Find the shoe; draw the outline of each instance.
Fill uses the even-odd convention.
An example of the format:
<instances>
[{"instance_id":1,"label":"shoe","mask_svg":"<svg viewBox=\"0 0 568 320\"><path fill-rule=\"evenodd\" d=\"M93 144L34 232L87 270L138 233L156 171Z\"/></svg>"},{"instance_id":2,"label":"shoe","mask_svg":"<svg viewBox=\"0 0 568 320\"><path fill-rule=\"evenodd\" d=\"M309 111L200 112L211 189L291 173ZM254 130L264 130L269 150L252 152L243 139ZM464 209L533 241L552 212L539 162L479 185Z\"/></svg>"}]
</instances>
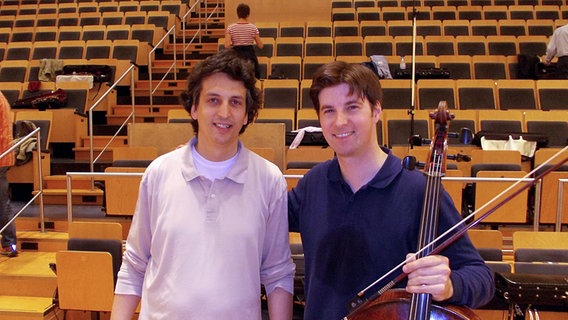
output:
<instances>
[{"instance_id":1,"label":"shoe","mask_svg":"<svg viewBox=\"0 0 568 320\"><path fill-rule=\"evenodd\" d=\"M9 245L11 246L3 247L2 250L2 254L7 256L10 257L16 257L18 256L18 252L16 248L16 245Z\"/></svg>"}]
</instances>

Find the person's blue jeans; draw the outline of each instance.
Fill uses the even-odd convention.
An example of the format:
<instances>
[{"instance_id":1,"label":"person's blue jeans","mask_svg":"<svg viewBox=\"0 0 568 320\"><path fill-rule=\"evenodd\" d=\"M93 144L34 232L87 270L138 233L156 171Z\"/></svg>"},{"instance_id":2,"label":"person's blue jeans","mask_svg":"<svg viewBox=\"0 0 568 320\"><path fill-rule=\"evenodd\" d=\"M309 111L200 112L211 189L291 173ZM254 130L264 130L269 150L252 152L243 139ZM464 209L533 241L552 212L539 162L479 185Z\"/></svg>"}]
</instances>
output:
<instances>
[{"instance_id":1,"label":"person's blue jeans","mask_svg":"<svg viewBox=\"0 0 568 320\"><path fill-rule=\"evenodd\" d=\"M10 204L9 194L8 190L9 184L7 178L7 172L10 167L0 167L0 229L4 227L13 217L14 213ZM11 245L16 243L16 234L15 221L5 228L1 235L2 235L1 244L3 248Z\"/></svg>"}]
</instances>

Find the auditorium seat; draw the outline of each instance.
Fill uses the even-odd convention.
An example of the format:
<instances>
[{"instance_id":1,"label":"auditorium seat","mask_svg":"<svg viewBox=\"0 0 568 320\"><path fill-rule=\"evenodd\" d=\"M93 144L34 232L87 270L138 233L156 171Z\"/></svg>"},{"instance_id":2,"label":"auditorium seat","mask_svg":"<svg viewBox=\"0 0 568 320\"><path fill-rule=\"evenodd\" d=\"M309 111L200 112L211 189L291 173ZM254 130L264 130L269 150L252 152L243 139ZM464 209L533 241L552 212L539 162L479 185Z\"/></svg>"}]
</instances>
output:
<instances>
[{"instance_id":1,"label":"auditorium seat","mask_svg":"<svg viewBox=\"0 0 568 320\"><path fill-rule=\"evenodd\" d=\"M380 19L380 12L378 8L374 7L360 7L356 9L357 20L360 22L365 21L379 21Z\"/></svg>"},{"instance_id":2,"label":"auditorium seat","mask_svg":"<svg viewBox=\"0 0 568 320\"><path fill-rule=\"evenodd\" d=\"M335 56L360 56L364 54L363 47L363 41L362 37L358 36L335 36L334 39L334 52Z\"/></svg>"},{"instance_id":3,"label":"auditorium seat","mask_svg":"<svg viewBox=\"0 0 568 320\"><path fill-rule=\"evenodd\" d=\"M534 8L534 18L537 19L546 19L555 20L560 19L561 15L561 13L558 5L535 5Z\"/></svg>"},{"instance_id":4,"label":"auditorium seat","mask_svg":"<svg viewBox=\"0 0 568 320\"><path fill-rule=\"evenodd\" d=\"M380 83L383 91L382 109L401 109L408 110L411 106L411 80L403 79L381 79Z\"/></svg>"},{"instance_id":5,"label":"auditorium seat","mask_svg":"<svg viewBox=\"0 0 568 320\"><path fill-rule=\"evenodd\" d=\"M302 22L279 22L280 37L302 37L302 39L305 35L305 24Z\"/></svg>"},{"instance_id":6,"label":"auditorium seat","mask_svg":"<svg viewBox=\"0 0 568 320\"><path fill-rule=\"evenodd\" d=\"M429 36L441 36L442 34L442 22L438 20L428 20L424 21L420 21L416 26L416 29L417 35L424 36L424 37Z\"/></svg>"},{"instance_id":7,"label":"auditorium seat","mask_svg":"<svg viewBox=\"0 0 568 320\"><path fill-rule=\"evenodd\" d=\"M173 25L174 21L174 16L168 13L169 12L157 11L151 11L147 13L147 18L146 23L150 24L154 24L156 27L160 27L164 29L165 30L167 30Z\"/></svg>"},{"instance_id":8,"label":"auditorium seat","mask_svg":"<svg viewBox=\"0 0 568 320\"><path fill-rule=\"evenodd\" d=\"M383 109L382 119L385 127L385 137L384 142L388 147L399 146L408 146L408 140L411 134L410 125L411 127L410 116L408 113L408 109L400 110ZM429 110L416 110L414 118L414 134L420 135L422 137L431 137L430 119L428 114Z\"/></svg>"},{"instance_id":9,"label":"auditorium seat","mask_svg":"<svg viewBox=\"0 0 568 320\"><path fill-rule=\"evenodd\" d=\"M449 71L451 79L472 79L472 57L465 55L457 55L455 56L440 56L437 58L439 67L447 69Z\"/></svg>"},{"instance_id":10,"label":"auditorium seat","mask_svg":"<svg viewBox=\"0 0 568 320\"><path fill-rule=\"evenodd\" d=\"M36 27L55 26L57 25L57 19L56 15L52 14L38 14L37 16Z\"/></svg>"},{"instance_id":11,"label":"auditorium seat","mask_svg":"<svg viewBox=\"0 0 568 320\"><path fill-rule=\"evenodd\" d=\"M290 79L301 80L301 74L302 60L300 56L275 56L271 58L270 57L271 74L276 76L276 74L285 76L286 79Z\"/></svg>"},{"instance_id":12,"label":"auditorium seat","mask_svg":"<svg viewBox=\"0 0 568 320\"><path fill-rule=\"evenodd\" d=\"M526 109L533 110L537 109L536 98L536 88L534 80L524 79L508 80L506 79L496 80L496 87L498 98L499 108L500 110L519 109Z\"/></svg>"},{"instance_id":13,"label":"auditorium seat","mask_svg":"<svg viewBox=\"0 0 568 320\"><path fill-rule=\"evenodd\" d=\"M314 106L309 94L310 88L312 84L312 79L303 79L300 84L300 103L299 108L302 109L312 109L315 107Z\"/></svg>"},{"instance_id":14,"label":"auditorium seat","mask_svg":"<svg viewBox=\"0 0 568 320\"><path fill-rule=\"evenodd\" d=\"M478 110L478 115L479 127L481 131L485 131L497 133L518 133L523 131L523 115L521 111L517 110Z\"/></svg>"},{"instance_id":15,"label":"auditorium seat","mask_svg":"<svg viewBox=\"0 0 568 320\"><path fill-rule=\"evenodd\" d=\"M508 79L508 71L506 58L504 56L494 55L487 55L479 56L477 55L472 57L474 76L475 79Z\"/></svg>"},{"instance_id":16,"label":"auditorium seat","mask_svg":"<svg viewBox=\"0 0 568 320\"><path fill-rule=\"evenodd\" d=\"M456 85L455 80L449 79L419 79L416 86L417 90L417 104L418 108L423 110L430 109L435 109L438 105L439 101L446 101L449 109L456 109Z\"/></svg>"},{"instance_id":17,"label":"auditorium seat","mask_svg":"<svg viewBox=\"0 0 568 320\"><path fill-rule=\"evenodd\" d=\"M507 6L503 5L487 5L482 8L483 12L483 16L484 20L505 20L509 19L508 14L508 10Z\"/></svg>"},{"instance_id":18,"label":"auditorium seat","mask_svg":"<svg viewBox=\"0 0 568 320\"><path fill-rule=\"evenodd\" d=\"M98 11L104 15L104 13L113 12L118 12L118 2L99 2L99 6ZM155 3L152 7L153 10L158 10L159 6ZM146 4L150 4L152 2L148 1L145 1ZM142 5L141 4L140 11L147 11L142 9Z\"/></svg>"},{"instance_id":19,"label":"auditorium seat","mask_svg":"<svg viewBox=\"0 0 568 320\"><path fill-rule=\"evenodd\" d=\"M102 25L108 26L115 25L120 25L124 26L123 23L124 17L124 13L120 12L103 12L102 15Z\"/></svg>"},{"instance_id":20,"label":"auditorium seat","mask_svg":"<svg viewBox=\"0 0 568 320\"><path fill-rule=\"evenodd\" d=\"M254 46L255 51L257 56L262 56L270 58L274 55L275 41L273 38L261 38L261 40L263 44L263 48L261 49L256 46Z\"/></svg>"},{"instance_id":21,"label":"auditorium seat","mask_svg":"<svg viewBox=\"0 0 568 320\"><path fill-rule=\"evenodd\" d=\"M353 6L355 9L366 8L372 8L376 10L378 10L376 7L376 1L374 0L354 0L353 2Z\"/></svg>"},{"instance_id":22,"label":"auditorium seat","mask_svg":"<svg viewBox=\"0 0 568 320\"><path fill-rule=\"evenodd\" d=\"M487 49L486 38L480 35L476 35L462 36L458 35L456 38L456 49L457 55L468 56L483 55L487 55Z\"/></svg>"},{"instance_id":23,"label":"auditorium seat","mask_svg":"<svg viewBox=\"0 0 568 320\"><path fill-rule=\"evenodd\" d=\"M520 36L517 38L519 49L519 54L534 56L540 56L546 53L547 43L548 45L548 37L543 35L531 35L527 36Z\"/></svg>"},{"instance_id":24,"label":"auditorium seat","mask_svg":"<svg viewBox=\"0 0 568 320\"><path fill-rule=\"evenodd\" d=\"M75 26L79 26L79 17L78 13L74 12L62 13L60 7L60 10L58 14L58 22L57 26L60 27Z\"/></svg>"},{"instance_id":25,"label":"auditorium seat","mask_svg":"<svg viewBox=\"0 0 568 320\"><path fill-rule=\"evenodd\" d=\"M333 56L307 56L303 58L302 75L302 79L311 79L315 71L321 66L335 60Z\"/></svg>"},{"instance_id":26,"label":"auditorium seat","mask_svg":"<svg viewBox=\"0 0 568 320\"><path fill-rule=\"evenodd\" d=\"M396 36L394 39L395 51L395 55L400 56L411 56L413 52L412 47L415 43L415 51L416 55L424 55L424 37L420 36L416 36L414 40L412 36Z\"/></svg>"},{"instance_id":27,"label":"auditorium seat","mask_svg":"<svg viewBox=\"0 0 568 320\"><path fill-rule=\"evenodd\" d=\"M531 5L511 5L513 6L509 6L509 13L510 19L524 19L522 20L534 19L534 7Z\"/></svg>"},{"instance_id":28,"label":"auditorium seat","mask_svg":"<svg viewBox=\"0 0 568 320\"><path fill-rule=\"evenodd\" d=\"M30 59L32 43L30 42L11 42L7 45L4 60L28 60Z\"/></svg>"},{"instance_id":29,"label":"auditorium seat","mask_svg":"<svg viewBox=\"0 0 568 320\"><path fill-rule=\"evenodd\" d=\"M394 22L392 21L405 20L406 18L406 11L404 8L395 6L394 7L390 6L386 7L381 7L381 20L383 21L387 21L387 23Z\"/></svg>"},{"instance_id":30,"label":"auditorium seat","mask_svg":"<svg viewBox=\"0 0 568 320\"><path fill-rule=\"evenodd\" d=\"M443 34L447 36L455 36L453 37L462 36L470 36L470 25L469 21L465 20L444 20L442 23L443 30ZM453 13L456 9L451 9Z\"/></svg>"},{"instance_id":31,"label":"auditorium seat","mask_svg":"<svg viewBox=\"0 0 568 320\"><path fill-rule=\"evenodd\" d=\"M518 45L517 40L515 36L487 36L487 49L489 55L499 55L506 56L517 55L519 51L518 50Z\"/></svg>"},{"instance_id":32,"label":"auditorium seat","mask_svg":"<svg viewBox=\"0 0 568 320\"><path fill-rule=\"evenodd\" d=\"M152 48L164 36L164 31L157 29L152 25L144 24L136 24L131 26L131 39L135 40L139 40L140 42L144 42L148 43Z\"/></svg>"},{"instance_id":33,"label":"auditorium seat","mask_svg":"<svg viewBox=\"0 0 568 320\"><path fill-rule=\"evenodd\" d=\"M495 86L493 80L485 79L478 79L472 80L462 79L458 79L456 83L458 100L459 104L459 109L496 109L497 104L496 103Z\"/></svg>"},{"instance_id":34,"label":"auditorium seat","mask_svg":"<svg viewBox=\"0 0 568 320\"><path fill-rule=\"evenodd\" d=\"M334 37L343 36L359 36L359 22L354 20L349 20L351 21L334 21L333 24L333 35Z\"/></svg>"},{"instance_id":35,"label":"auditorium seat","mask_svg":"<svg viewBox=\"0 0 568 320\"><path fill-rule=\"evenodd\" d=\"M331 8L351 8L353 4L352 5L352 0L331 0Z\"/></svg>"},{"instance_id":36,"label":"auditorium seat","mask_svg":"<svg viewBox=\"0 0 568 320\"><path fill-rule=\"evenodd\" d=\"M444 25L447 22L453 21L457 19L456 11L455 7L447 6L433 6L432 9L432 17L433 19L442 21Z\"/></svg>"},{"instance_id":37,"label":"auditorium seat","mask_svg":"<svg viewBox=\"0 0 568 320\"><path fill-rule=\"evenodd\" d=\"M62 43L65 41L72 40L81 40L82 36L83 28L79 26L67 26L63 27L58 27L59 32L58 33L58 41Z\"/></svg>"},{"instance_id":38,"label":"auditorium seat","mask_svg":"<svg viewBox=\"0 0 568 320\"><path fill-rule=\"evenodd\" d=\"M27 27L34 28L36 25L36 19L37 19L36 15L18 15L16 20L14 23L14 27L18 28L19 27Z\"/></svg>"},{"instance_id":39,"label":"auditorium seat","mask_svg":"<svg viewBox=\"0 0 568 320\"><path fill-rule=\"evenodd\" d=\"M498 28L497 21L495 20L472 20L471 22L470 20L471 35L474 36L481 36L485 37L489 35L498 35Z\"/></svg>"},{"instance_id":40,"label":"auditorium seat","mask_svg":"<svg viewBox=\"0 0 568 320\"><path fill-rule=\"evenodd\" d=\"M48 41L55 41L57 40L58 28L55 26L44 26L42 27L37 27L34 34L34 38L33 41L35 42Z\"/></svg>"},{"instance_id":41,"label":"auditorium seat","mask_svg":"<svg viewBox=\"0 0 568 320\"><path fill-rule=\"evenodd\" d=\"M303 37L278 37L275 42L276 56L287 56L302 57L304 49L304 42Z\"/></svg>"},{"instance_id":42,"label":"auditorium seat","mask_svg":"<svg viewBox=\"0 0 568 320\"><path fill-rule=\"evenodd\" d=\"M482 6L477 6L463 5L457 7L458 17L458 19L469 20L482 20Z\"/></svg>"},{"instance_id":43,"label":"auditorium seat","mask_svg":"<svg viewBox=\"0 0 568 320\"><path fill-rule=\"evenodd\" d=\"M131 25L145 24L147 19L147 12L129 11L128 12L124 12L124 24L133 26Z\"/></svg>"},{"instance_id":44,"label":"auditorium seat","mask_svg":"<svg viewBox=\"0 0 568 320\"><path fill-rule=\"evenodd\" d=\"M59 46L58 41L42 41L33 43L33 47L31 55L31 60L51 59L55 59L57 57L57 53Z\"/></svg>"},{"instance_id":45,"label":"auditorium seat","mask_svg":"<svg viewBox=\"0 0 568 320\"><path fill-rule=\"evenodd\" d=\"M525 131L533 133L540 133L545 134L548 138L548 142L547 147L557 148L568 145L568 114L564 111L553 111L531 110L525 110L524 115Z\"/></svg>"},{"instance_id":46,"label":"auditorium seat","mask_svg":"<svg viewBox=\"0 0 568 320\"><path fill-rule=\"evenodd\" d=\"M58 59L81 59L84 57L85 49L85 41L76 40L78 41L72 40L68 40L60 42L60 47L58 55Z\"/></svg>"},{"instance_id":47,"label":"auditorium seat","mask_svg":"<svg viewBox=\"0 0 568 320\"><path fill-rule=\"evenodd\" d=\"M332 8L331 13L331 20L332 22L341 21L356 21L355 16L355 9L353 8Z\"/></svg>"},{"instance_id":48,"label":"auditorium seat","mask_svg":"<svg viewBox=\"0 0 568 320\"><path fill-rule=\"evenodd\" d=\"M81 40L85 41L96 40L105 40L106 36L106 26L102 25L88 25L82 27L82 31Z\"/></svg>"},{"instance_id":49,"label":"auditorium seat","mask_svg":"<svg viewBox=\"0 0 568 320\"><path fill-rule=\"evenodd\" d=\"M332 22L330 21L308 21L306 24L306 37L331 37L332 35Z\"/></svg>"},{"instance_id":50,"label":"auditorium seat","mask_svg":"<svg viewBox=\"0 0 568 320\"><path fill-rule=\"evenodd\" d=\"M10 39L10 43L13 42L31 42L33 38L35 30L35 28L31 27L14 27L12 30L12 35Z\"/></svg>"},{"instance_id":51,"label":"auditorium seat","mask_svg":"<svg viewBox=\"0 0 568 320\"><path fill-rule=\"evenodd\" d=\"M2 84L0 90L10 104L11 105L12 104L17 100L21 98L22 88L22 83L20 82L2 82Z\"/></svg>"},{"instance_id":52,"label":"auditorium seat","mask_svg":"<svg viewBox=\"0 0 568 320\"><path fill-rule=\"evenodd\" d=\"M87 40L85 47L85 59L107 59L110 57L112 46L112 41L108 40Z\"/></svg>"},{"instance_id":53,"label":"auditorium seat","mask_svg":"<svg viewBox=\"0 0 568 320\"><path fill-rule=\"evenodd\" d=\"M515 273L556 275L566 275L568 272L568 234L562 232L540 231L515 231L513 234L513 245Z\"/></svg>"},{"instance_id":54,"label":"auditorium seat","mask_svg":"<svg viewBox=\"0 0 568 320\"><path fill-rule=\"evenodd\" d=\"M115 40L126 40L130 39L131 26L121 25L116 25L110 24L112 25L107 25L106 29L106 35L105 39L108 40L114 41Z\"/></svg>"},{"instance_id":55,"label":"auditorium seat","mask_svg":"<svg viewBox=\"0 0 568 320\"><path fill-rule=\"evenodd\" d=\"M79 25L85 27L83 26L96 25L100 25L101 19L101 15L97 12L82 12L84 13L79 13Z\"/></svg>"},{"instance_id":56,"label":"auditorium seat","mask_svg":"<svg viewBox=\"0 0 568 320\"><path fill-rule=\"evenodd\" d=\"M264 102L263 108L286 108L294 110L298 109L299 85L299 80L287 79L282 80L278 79L268 79L263 82Z\"/></svg>"},{"instance_id":57,"label":"auditorium seat","mask_svg":"<svg viewBox=\"0 0 568 320\"><path fill-rule=\"evenodd\" d=\"M396 38L396 37L401 36L412 36L412 21L410 20L389 20L387 21L387 25L388 35L389 35Z\"/></svg>"},{"instance_id":58,"label":"auditorium seat","mask_svg":"<svg viewBox=\"0 0 568 320\"><path fill-rule=\"evenodd\" d=\"M259 31L259 36L262 38L277 38L277 37L279 33L279 27L278 22L258 22L254 25L256 25Z\"/></svg>"},{"instance_id":59,"label":"auditorium seat","mask_svg":"<svg viewBox=\"0 0 568 320\"><path fill-rule=\"evenodd\" d=\"M527 35L542 35L548 37L552 35L554 30L553 25L554 27L554 24L552 20L544 19L531 19L526 21L527 27Z\"/></svg>"},{"instance_id":60,"label":"auditorium seat","mask_svg":"<svg viewBox=\"0 0 568 320\"><path fill-rule=\"evenodd\" d=\"M147 52L138 40L126 40L116 40L112 41L112 53L110 57L114 59L121 60L125 60L138 65L147 65ZM88 49L88 42L87 47Z\"/></svg>"},{"instance_id":61,"label":"auditorium seat","mask_svg":"<svg viewBox=\"0 0 568 320\"><path fill-rule=\"evenodd\" d=\"M285 131L289 132L295 129L295 110L290 108L282 109L284 108L263 108L259 110L259 114L255 121L255 122L260 123L283 123L285 127Z\"/></svg>"},{"instance_id":62,"label":"auditorium seat","mask_svg":"<svg viewBox=\"0 0 568 320\"><path fill-rule=\"evenodd\" d=\"M333 57L334 53L333 52L333 39L331 36L327 37L323 36L317 36L311 37L309 36L305 38L304 50L304 57L313 56L328 56Z\"/></svg>"},{"instance_id":63,"label":"auditorium seat","mask_svg":"<svg viewBox=\"0 0 568 320\"><path fill-rule=\"evenodd\" d=\"M542 79L544 80L537 80L536 84L538 104L542 110L568 110L568 104L564 103L568 100L568 90L564 81L552 80Z\"/></svg>"},{"instance_id":64,"label":"auditorium seat","mask_svg":"<svg viewBox=\"0 0 568 320\"><path fill-rule=\"evenodd\" d=\"M502 20L498 21L499 34L502 36L511 35L516 37L523 36L527 36L526 24L526 20L514 19L508 20Z\"/></svg>"},{"instance_id":65,"label":"auditorium seat","mask_svg":"<svg viewBox=\"0 0 568 320\"><path fill-rule=\"evenodd\" d=\"M296 120L297 118L296 127L298 129L300 129L308 127L321 127L321 125L318 116L316 112L313 108L308 108L304 109L299 109L296 114Z\"/></svg>"},{"instance_id":66,"label":"auditorium seat","mask_svg":"<svg viewBox=\"0 0 568 320\"><path fill-rule=\"evenodd\" d=\"M455 55L456 51L455 47L456 45L454 36L436 36L432 35L430 36L426 36L425 39L426 55L440 56L443 55Z\"/></svg>"},{"instance_id":67,"label":"auditorium seat","mask_svg":"<svg viewBox=\"0 0 568 320\"><path fill-rule=\"evenodd\" d=\"M376 55L392 56L394 52L393 49L394 38L391 36L382 35L384 36L365 36L364 41L365 55L369 56Z\"/></svg>"}]
</instances>

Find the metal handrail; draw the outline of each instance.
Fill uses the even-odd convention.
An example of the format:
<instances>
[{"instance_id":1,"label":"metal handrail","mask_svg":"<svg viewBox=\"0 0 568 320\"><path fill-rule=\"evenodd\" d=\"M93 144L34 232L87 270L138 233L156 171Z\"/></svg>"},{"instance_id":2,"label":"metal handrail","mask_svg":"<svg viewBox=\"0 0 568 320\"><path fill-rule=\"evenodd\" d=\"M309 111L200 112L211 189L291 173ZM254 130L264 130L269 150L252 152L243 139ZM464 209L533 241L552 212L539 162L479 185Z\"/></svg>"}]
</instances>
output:
<instances>
[{"instance_id":1,"label":"metal handrail","mask_svg":"<svg viewBox=\"0 0 568 320\"><path fill-rule=\"evenodd\" d=\"M30 139L35 135L36 137L36 149L38 161L38 169L39 189L36 195L30 200L21 208L7 224L3 226L0 232L4 231L10 223L11 223L32 203L39 197L40 230L43 234L45 231L44 204L43 206L43 176L41 156L41 143L40 128L38 127L28 134L20 139L18 142L13 145L7 150L0 155L0 159L8 155L13 156L9 154L26 141Z\"/></svg>"},{"instance_id":2,"label":"metal handrail","mask_svg":"<svg viewBox=\"0 0 568 320\"><path fill-rule=\"evenodd\" d=\"M182 18L182 41L184 45L182 53L183 55L183 61L184 65L187 63L186 52L189 46L193 43L197 36L198 36L200 44L202 40L201 33L201 6L197 7L199 8L198 19L199 19L198 28L196 32L188 43L186 43L186 25L187 17L192 13L194 8L202 2L199 0L193 4Z\"/></svg>"},{"instance_id":3,"label":"metal handrail","mask_svg":"<svg viewBox=\"0 0 568 320\"><path fill-rule=\"evenodd\" d=\"M137 66L135 64L131 64L131 66L112 84L108 90L104 92L100 98L90 107L88 111L89 127L89 138L90 144L89 148L90 156L90 171L94 173L94 165L99 159L114 140L120 131L128 121L132 118L135 123L135 91L134 81L135 77L134 70ZM130 71L131 75L131 100L132 110L130 114L117 131L111 138L103 148L96 158L94 158L94 145L93 140L94 136L93 131L93 111L110 93L126 76ZM94 188L94 181L95 180L91 179L91 190L95 189Z\"/></svg>"},{"instance_id":4,"label":"metal handrail","mask_svg":"<svg viewBox=\"0 0 568 320\"><path fill-rule=\"evenodd\" d=\"M164 81L172 69L173 67L174 73L174 80L177 80L177 49L175 32L176 28L175 23L158 42L152 49L148 54L148 62L149 84L149 94L151 115L153 112L153 95L158 88ZM166 72L158 83L155 90L153 89L152 68L152 56L156 51L161 44L165 42L166 39L168 39L170 34L174 34L173 38L174 46L173 63L171 64Z\"/></svg>"}]
</instances>

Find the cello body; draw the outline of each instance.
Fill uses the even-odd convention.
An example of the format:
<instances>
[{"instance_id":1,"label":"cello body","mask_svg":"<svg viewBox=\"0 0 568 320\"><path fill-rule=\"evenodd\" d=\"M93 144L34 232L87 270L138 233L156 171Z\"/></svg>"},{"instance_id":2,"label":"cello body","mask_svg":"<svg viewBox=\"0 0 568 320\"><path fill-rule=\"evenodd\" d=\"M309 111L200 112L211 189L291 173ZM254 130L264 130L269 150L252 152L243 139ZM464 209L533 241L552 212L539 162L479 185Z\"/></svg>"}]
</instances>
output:
<instances>
[{"instance_id":1,"label":"cello body","mask_svg":"<svg viewBox=\"0 0 568 320\"><path fill-rule=\"evenodd\" d=\"M356 314L349 317L349 320L389 320L408 319L409 315L411 295L403 289L392 289L387 291L377 299L371 302L362 310ZM430 320L481 320L471 309L464 307L449 305L444 305L432 304L430 308Z\"/></svg>"}]
</instances>

